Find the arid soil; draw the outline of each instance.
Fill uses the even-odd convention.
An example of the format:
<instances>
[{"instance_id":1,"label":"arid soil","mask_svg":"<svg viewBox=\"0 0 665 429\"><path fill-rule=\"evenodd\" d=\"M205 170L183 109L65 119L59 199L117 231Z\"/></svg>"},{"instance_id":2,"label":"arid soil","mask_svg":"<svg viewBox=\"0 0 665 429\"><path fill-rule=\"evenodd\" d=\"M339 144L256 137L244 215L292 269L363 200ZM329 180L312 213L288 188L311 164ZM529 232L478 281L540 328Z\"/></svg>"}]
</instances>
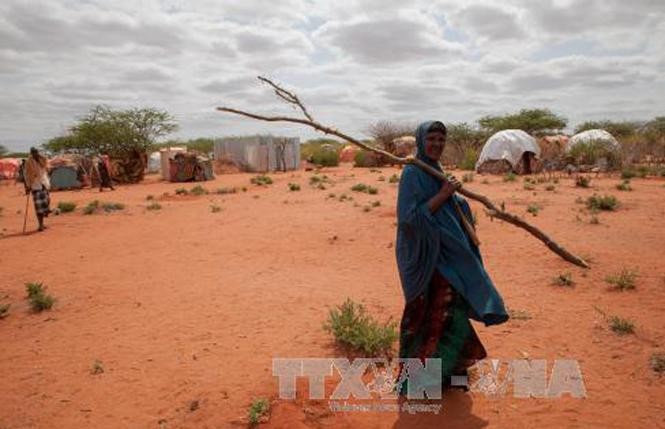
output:
<instances>
[{"instance_id":1,"label":"arid soil","mask_svg":"<svg viewBox=\"0 0 665 429\"><path fill-rule=\"evenodd\" d=\"M665 427L665 379L650 368L651 355L665 350L665 179L632 179L633 192L617 191L618 177L592 177L590 189L575 188L573 179L563 176L552 192L544 189L553 182L536 184L534 190L525 190L523 181L505 182L501 176L477 176L469 186L539 226L566 247L590 261L590 271L567 264L522 230L487 217L479 204L473 202L485 264L515 317L499 327L475 326L492 359L546 359L577 359L582 372L587 398L542 398L490 397L480 392L454 392L443 397L443 414L411 417L393 412L331 412L325 401L310 402L305 399L307 385L300 382L297 401L278 400L277 380L272 374L272 358L344 356L322 328L329 310L349 297L364 304L378 320L399 320L404 306L394 255L396 185L387 179L400 170L387 167L378 172L344 166L322 170L331 182L322 190L308 184L313 172L271 174L273 185L250 185L251 174L228 174L201 185L211 191L224 187L238 187L236 194L176 195L175 189L196 185L165 183L152 176L143 183L100 193L93 189L52 193L53 202L76 201L76 212L49 217L47 231L36 234L34 212L30 206L27 235L21 234L26 199L19 185L0 183L0 268L0 304L11 304L8 315L0 321L0 429L39 428L222 428L247 426L247 409L253 399L263 397L272 400L272 413L264 428L404 428L408 427L523 428L600 428ZM57 300L52 310L33 314L25 297L25 282L42 282ZM617 211L597 213L598 225L580 201L595 193L615 195L621 203ZM624 268L638 270L635 290L615 291L604 279ZM126 204L122 211L84 215L81 208L94 199ZM606 318L615 315L634 321L635 334L619 335L609 329ZM349 188L359 182L378 187L377 195L353 192ZM570 271L575 284L571 287L553 285L553 278ZM162 206L161 210L147 210L149 194ZM539 204L537 216L527 213L528 204ZM289 192L288 183L300 183L301 191ZM354 197L352 201L339 201L341 194Z\"/></svg>"}]
</instances>

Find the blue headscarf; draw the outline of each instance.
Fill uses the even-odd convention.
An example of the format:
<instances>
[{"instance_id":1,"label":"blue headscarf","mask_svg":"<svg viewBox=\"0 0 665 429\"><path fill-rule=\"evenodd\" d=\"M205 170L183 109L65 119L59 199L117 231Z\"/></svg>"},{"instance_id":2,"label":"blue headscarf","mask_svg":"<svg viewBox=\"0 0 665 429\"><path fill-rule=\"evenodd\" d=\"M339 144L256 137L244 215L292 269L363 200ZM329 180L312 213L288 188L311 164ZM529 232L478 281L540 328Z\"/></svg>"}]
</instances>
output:
<instances>
[{"instance_id":1,"label":"blue headscarf","mask_svg":"<svg viewBox=\"0 0 665 429\"><path fill-rule=\"evenodd\" d=\"M470 208L466 200L456 194L449 199L434 213L430 212L428 202L441 188L441 181L414 165L408 165L404 168L400 181L397 208L398 221L396 245L397 262L405 298L408 303L427 290L435 269L466 299L471 308L469 317L489 325L503 323L508 317L501 298L484 267L478 247L467 236L453 202L453 197L466 216L471 219ZM421 124L416 131L417 158L441 171L440 163L427 157L425 150L425 138L428 132L435 130L445 132L445 126L439 121L429 121Z\"/></svg>"}]
</instances>

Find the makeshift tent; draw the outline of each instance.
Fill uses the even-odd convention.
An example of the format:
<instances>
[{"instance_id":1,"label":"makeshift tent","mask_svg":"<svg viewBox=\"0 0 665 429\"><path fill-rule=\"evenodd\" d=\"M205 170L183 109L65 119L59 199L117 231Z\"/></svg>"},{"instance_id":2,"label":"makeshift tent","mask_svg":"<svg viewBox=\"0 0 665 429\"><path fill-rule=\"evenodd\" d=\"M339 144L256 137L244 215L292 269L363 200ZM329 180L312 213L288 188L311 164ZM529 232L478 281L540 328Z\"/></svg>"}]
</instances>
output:
<instances>
[{"instance_id":1,"label":"makeshift tent","mask_svg":"<svg viewBox=\"0 0 665 429\"><path fill-rule=\"evenodd\" d=\"M147 154L136 149L120 155L114 155L110 160L111 169L110 173L113 181L120 183L137 183L143 180L147 163Z\"/></svg>"},{"instance_id":2,"label":"makeshift tent","mask_svg":"<svg viewBox=\"0 0 665 429\"><path fill-rule=\"evenodd\" d=\"M262 172L299 169L300 163L300 143L298 138L289 138L269 136L251 136L249 137L232 137L215 140L214 155L216 160L227 160L233 162L243 171Z\"/></svg>"},{"instance_id":3,"label":"makeshift tent","mask_svg":"<svg viewBox=\"0 0 665 429\"><path fill-rule=\"evenodd\" d=\"M15 179L18 177L21 164L21 160L14 158L0 158L0 179Z\"/></svg>"},{"instance_id":4,"label":"makeshift tent","mask_svg":"<svg viewBox=\"0 0 665 429\"><path fill-rule=\"evenodd\" d=\"M577 134L571 137L566 148L567 152L568 152L574 147L579 144L588 143L600 143L607 147L608 149L616 151L620 150L620 144L609 132L599 129L591 129Z\"/></svg>"},{"instance_id":5,"label":"makeshift tent","mask_svg":"<svg viewBox=\"0 0 665 429\"><path fill-rule=\"evenodd\" d=\"M147 174L155 174L160 173L161 169L161 155L159 151L151 153L148 158L147 169Z\"/></svg>"},{"instance_id":6,"label":"makeshift tent","mask_svg":"<svg viewBox=\"0 0 665 429\"><path fill-rule=\"evenodd\" d=\"M163 180L170 181L170 161L174 158L176 154L181 153L187 152L187 149L183 147L171 147L160 149L160 161L161 175Z\"/></svg>"},{"instance_id":7,"label":"makeshift tent","mask_svg":"<svg viewBox=\"0 0 665 429\"><path fill-rule=\"evenodd\" d=\"M342 148L340 152L339 158L339 162L345 162L343 163L353 162L356 154L357 153L359 149L355 146L351 145L347 145Z\"/></svg>"},{"instance_id":8,"label":"makeshift tent","mask_svg":"<svg viewBox=\"0 0 665 429\"><path fill-rule=\"evenodd\" d=\"M177 182L204 181L214 179L211 159L204 156L193 153L178 152L169 162L170 182Z\"/></svg>"},{"instance_id":9,"label":"makeshift tent","mask_svg":"<svg viewBox=\"0 0 665 429\"><path fill-rule=\"evenodd\" d=\"M53 157L48 161L49 169L49 176L52 190L78 189L90 184L91 179L92 161L80 155L68 154Z\"/></svg>"},{"instance_id":10,"label":"makeshift tent","mask_svg":"<svg viewBox=\"0 0 665 429\"><path fill-rule=\"evenodd\" d=\"M539 168L538 163L535 161L540 158L541 150L535 139L527 133L521 130L504 130L494 134L488 139L483 148L476 164L476 171L483 173L492 173L496 174L510 171L521 174L530 174Z\"/></svg>"}]
</instances>

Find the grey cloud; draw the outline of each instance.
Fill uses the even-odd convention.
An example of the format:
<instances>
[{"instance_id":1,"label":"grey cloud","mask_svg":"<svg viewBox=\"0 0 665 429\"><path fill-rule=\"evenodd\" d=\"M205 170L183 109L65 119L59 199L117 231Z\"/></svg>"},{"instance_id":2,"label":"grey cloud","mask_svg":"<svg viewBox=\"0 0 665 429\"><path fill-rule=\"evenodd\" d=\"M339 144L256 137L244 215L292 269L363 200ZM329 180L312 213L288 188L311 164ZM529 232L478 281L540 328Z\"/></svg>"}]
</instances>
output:
<instances>
[{"instance_id":1,"label":"grey cloud","mask_svg":"<svg viewBox=\"0 0 665 429\"><path fill-rule=\"evenodd\" d=\"M478 4L467 7L463 9L458 13L459 29L463 31L470 31L475 33L482 37L495 40L513 39L521 37L525 34L520 26L516 16L498 7Z\"/></svg>"}]
</instances>

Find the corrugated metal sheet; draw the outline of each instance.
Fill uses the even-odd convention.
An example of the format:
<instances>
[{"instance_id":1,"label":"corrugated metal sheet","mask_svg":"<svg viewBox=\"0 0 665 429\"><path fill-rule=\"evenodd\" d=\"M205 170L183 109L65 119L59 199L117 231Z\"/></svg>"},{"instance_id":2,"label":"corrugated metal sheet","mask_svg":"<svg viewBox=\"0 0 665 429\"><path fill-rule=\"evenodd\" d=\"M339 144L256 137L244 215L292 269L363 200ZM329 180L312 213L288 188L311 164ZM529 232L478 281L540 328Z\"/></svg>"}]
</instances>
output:
<instances>
[{"instance_id":1,"label":"corrugated metal sheet","mask_svg":"<svg viewBox=\"0 0 665 429\"><path fill-rule=\"evenodd\" d=\"M230 137L216 140L214 146L214 153L215 159L229 159L245 171L264 172L281 170L280 161L280 148L283 141L284 151L283 159L287 170L294 170L300 167L300 143L299 138L292 138L269 136L251 136L247 137Z\"/></svg>"}]
</instances>

